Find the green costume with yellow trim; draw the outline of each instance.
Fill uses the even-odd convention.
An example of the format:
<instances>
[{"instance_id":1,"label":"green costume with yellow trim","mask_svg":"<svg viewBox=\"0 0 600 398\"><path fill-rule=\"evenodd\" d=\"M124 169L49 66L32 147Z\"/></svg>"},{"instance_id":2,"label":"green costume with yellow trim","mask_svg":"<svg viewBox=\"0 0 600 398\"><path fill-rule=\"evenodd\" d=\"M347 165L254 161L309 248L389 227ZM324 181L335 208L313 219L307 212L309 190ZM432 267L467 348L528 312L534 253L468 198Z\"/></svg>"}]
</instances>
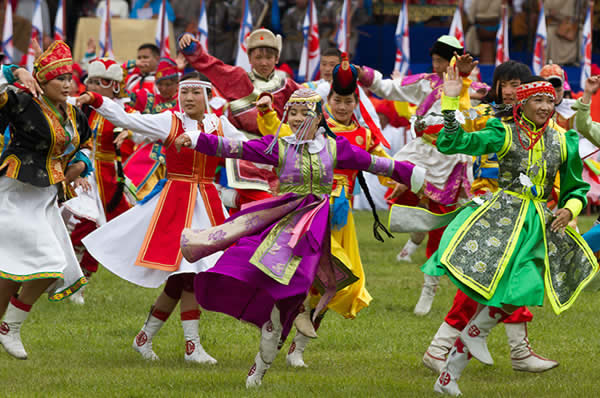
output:
<instances>
[{"instance_id":1,"label":"green costume with yellow trim","mask_svg":"<svg viewBox=\"0 0 600 398\"><path fill-rule=\"evenodd\" d=\"M483 130L467 134L457 123L453 124L454 112L443 112L450 121L440 133L437 142L437 149L444 154L462 153L476 156L497 152L500 170L499 191L479 207L466 206L448 226L441 240L439 249L422 268L423 272L436 276L446 275L466 294L481 304L497 307L507 304L518 306L542 305L546 292L554 310L557 314L570 307L582 289L598 271L598 264L590 249L577 232L567 226L565 234L552 232L549 227L553 217L545 204L545 199L551 192L556 173L560 171L560 190L559 207L569 209L575 218L586 203L586 196L589 186L581 177L582 163L578 153L578 134L572 130L562 133L551 127L546 128L540 140L529 150L523 149L530 144L528 136L513 123L505 123L497 119L490 119ZM523 175L529 178L531 185Z\"/></svg>"}]
</instances>

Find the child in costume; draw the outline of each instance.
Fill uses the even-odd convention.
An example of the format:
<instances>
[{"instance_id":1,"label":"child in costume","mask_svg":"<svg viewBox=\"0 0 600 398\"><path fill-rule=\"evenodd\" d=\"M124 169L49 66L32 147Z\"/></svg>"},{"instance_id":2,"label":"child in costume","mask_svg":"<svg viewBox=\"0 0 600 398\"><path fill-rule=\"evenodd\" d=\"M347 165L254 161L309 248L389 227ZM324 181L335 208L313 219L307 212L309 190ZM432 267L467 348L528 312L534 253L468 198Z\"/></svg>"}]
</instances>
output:
<instances>
[{"instance_id":1,"label":"child in costume","mask_svg":"<svg viewBox=\"0 0 600 398\"><path fill-rule=\"evenodd\" d=\"M78 262L57 204L70 196L70 183L74 181L76 186L85 185L85 179L79 177L91 172L91 164L84 152L92 135L86 117L80 110L66 102L71 85L72 57L69 47L62 41L55 41L34 63L34 78L24 69L11 65L3 65L0 75L0 118L10 123L11 137L0 160L0 305L0 314L4 316L0 326L0 343L9 354L19 359L27 359L27 354L20 338L20 330L33 305L45 291L50 301L58 301L73 294L87 283ZM30 92L7 90L8 83L13 83L18 79Z\"/></svg>"},{"instance_id":2,"label":"child in costume","mask_svg":"<svg viewBox=\"0 0 600 398\"><path fill-rule=\"evenodd\" d=\"M482 131L466 133L457 122L455 116L462 82L454 68L448 68L444 86L443 107L444 125L436 144L440 152L476 155L496 153L500 170L498 182L500 190L487 196L487 200L478 206L467 206L461 210L446 228L437 251L422 268L425 273L438 276L446 274L461 290L480 304L480 310L469 322L453 346L434 388L436 392L459 395L458 381L471 356L490 366L493 362L486 343L486 338L492 328L521 306L542 305L545 292L556 314L570 308L581 290L598 272L598 264L590 250L579 234L567 225L570 220L578 215L584 205L589 185L581 179L582 164L578 152L578 134L571 130L563 134L549 125L554 108L555 92L551 84L541 78L533 77L519 86L516 93L517 103L513 108L513 121L507 121L491 118ZM560 189L559 208L554 215L545 207L545 202L552 189L556 173L560 171Z\"/></svg>"},{"instance_id":3,"label":"child in costume","mask_svg":"<svg viewBox=\"0 0 600 398\"><path fill-rule=\"evenodd\" d=\"M224 313L254 324L261 329L260 350L246 380L247 387L258 386L277 354L280 341L285 339L313 283L323 294L314 313L320 313L337 291L355 281L356 277L341 263L331 259L329 196L332 190L335 169L358 169L390 177L416 190L420 189L424 177L423 170L409 163L374 156L352 145L343 137L333 138L325 126L319 127L322 120L321 97L311 89L299 89L291 96L286 106L287 123L280 123L280 131L291 133L279 139L278 134L244 142L201 134L187 134L179 139L177 144L194 147L198 151L215 156L240 158L276 166L281 196L251 204L229 219L221 226L202 231L185 230L182 236L182 250L188 260L193 261L220 250L227 249L214 267L198 274L195 280L196 297L203 308ZM259 114L258 123L263 122L263 116Z\"/></svg>"},{"instance_id":4,"label":"child in costume","mask_svg":"<svg viewBox=\"0 0 600 398\"><path fill-rule=\"evenodd\" d=\"M193 293L193 278L196 273L214 266L219 254L215 254L196 261L188 261L183 258L179 245L179 239L183 228L208 228L222 223L227 216L213 182L215 172L219 159L187 149L178 154L173 145L176 138L188 131L202 131L206 135L222 135L222 129L218 118L201 126L206 110L207 92L211 84L200 79L200 75L194 72L183 77L179 84L179 101L183 112L167 112L151 115L127 113L113 101L94 93L87 93L79 97L79 102L90 104L102 116L113 123L155 140L161 140L165 143L167 175L165 185L159 185L139 204L85 237L83 241L90 254L106 268L120 277L139 286L157 288L166 282L164 289L153 305L144 326L133 341L133 348L146 359L154 360L158 359L152 348L152 341L179 301L185 341L185 360L198 363L216 364L216 360L206 353L199 341L198 326L200 311Z\"/></svg>"}]
</instances>

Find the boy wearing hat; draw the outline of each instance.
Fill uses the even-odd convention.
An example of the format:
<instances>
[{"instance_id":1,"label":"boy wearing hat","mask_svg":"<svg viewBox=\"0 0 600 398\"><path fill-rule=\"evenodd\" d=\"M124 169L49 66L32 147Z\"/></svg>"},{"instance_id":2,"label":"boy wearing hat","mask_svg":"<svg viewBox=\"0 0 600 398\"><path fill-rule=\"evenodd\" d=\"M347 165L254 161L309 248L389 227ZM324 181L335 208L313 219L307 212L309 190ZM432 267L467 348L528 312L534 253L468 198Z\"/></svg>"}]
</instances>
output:
<instances>
[{"instance_id":1,"label":"boy wearing hat","mask_svg":"<svg viewBox=\"0 0 600 398\"><path fill-rule=\"evenodd\" d=\"M555 113L553 117L557 124L566 130L575 128L574 125L575 117L574 119L575 112L572 108L576 101L574 99L564 98L565 88L568 84L565 72L558 64L547 64L540 70L540 76L550 82L554 88L556 93L555 109Z\"/></svg>"}]
</instances>

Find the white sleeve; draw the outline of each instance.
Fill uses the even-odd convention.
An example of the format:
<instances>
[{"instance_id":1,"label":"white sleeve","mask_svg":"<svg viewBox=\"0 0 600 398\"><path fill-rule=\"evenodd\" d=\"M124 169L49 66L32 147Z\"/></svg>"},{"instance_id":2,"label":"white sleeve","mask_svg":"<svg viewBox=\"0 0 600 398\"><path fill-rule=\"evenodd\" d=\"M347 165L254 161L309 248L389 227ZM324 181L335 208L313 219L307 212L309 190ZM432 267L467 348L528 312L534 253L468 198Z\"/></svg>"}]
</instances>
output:
<instances>
[{"instance_id":1,"label":"white sleeve","mask_svg":"<svg viewBox=\"0 0 600 398\"><path fill-rule=\"evenodd\" d=\"M193 130L191 131L186 131L184 134L188 135L190 137L192 144L192 148L194 148L197 146L197 142L200 135L201 133L202 135L202 131L198 130Z\"/></svg>"},{"instance_id":2,"label":"white sleeve","mask_svg":"<svg viewBox=\"0 0 600 398\"><path fill-rule=\"evenodd\" d=\"M375 76L372 84L369 88L373 93L382 98L397 101L409 102L415 104L420 104L425 97L432 91L430 82L426 79L422 79L412 84L402 85L402 80L384 79L382 75L379 71L374 71Z\"/></svg>"},{"instance_id":3,"label":"white sleeve","mask_svg":"<svg viewBox=\"0 0 600 398\"><path fill-rule=\"evenodd\" d=\"M129 130L152 140L166 140L170 133L173 115L169 112L165 112L157 114L127 113L122 106L107 97L103 97L103 102L101 106L96 109L101 115L115 125Z\"/></svg>"}]
</instances>

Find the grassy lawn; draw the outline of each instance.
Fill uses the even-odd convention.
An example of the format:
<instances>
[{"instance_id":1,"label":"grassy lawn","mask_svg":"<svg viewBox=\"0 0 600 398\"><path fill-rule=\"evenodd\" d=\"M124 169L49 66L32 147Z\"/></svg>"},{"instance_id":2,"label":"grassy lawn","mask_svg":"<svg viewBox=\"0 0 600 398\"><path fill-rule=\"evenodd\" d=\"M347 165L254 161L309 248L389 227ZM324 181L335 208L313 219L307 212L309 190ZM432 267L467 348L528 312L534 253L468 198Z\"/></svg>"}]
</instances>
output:
<instances>
[{"instance_id":1,"label":"grassy lawn","mask_svg":"<svg viewBox=\"0 0 600 398\"><path fill-rule=\"evenodd\" d=\"M310 343L305 354L308 369L291 369L284 363L291 336L265 378L263 386L257 391L245 390L245 377L258 348L259 330L221 314L204 312L200 321L201 342L207 351L220 362L215 366L195 366L184 363L184 343L178 313L174 313L154 340L154 349L160 358L158 362L145 362L130 346L160 290L144 289L125 282L102 268L85 291L86 305L81 307L68 302L53 304L42 298L34 308L22 331L22 337L30 358L25 361L14 360L0 349L0 396L21 397L68 396L129 397L182 396L209 397L273 396L308 397L318 396L337 397L431 397L436 376L421 364L421 357L449 308L456 290L447 278L443 279L431 313L421 319L412 314L423 278L418 266L425 261L424 244L413 258L414 264L397 263L394 258L409 236L400 234L382 244L373 239L370 213L360 212L356 217L362 256L367 275L367 286L374 300L354 321L346 320L334 313L329 313L324 320L317 339ZM584 291L572 309L557 318L548 304L541 308L532 308L534 319L529 329L530 342L537 353L561 362L557 369L538 375L516 372L511 369L507 340L502 326L496 327L489 337L489 347L496 363L492 368L472 360L459 383L465 397L592 397L599 393L594 355L599 352L598 325L599 294ZM583 217L580 221L581 230L587 232L595 217Z\"/></svg>"}]
</instances>

